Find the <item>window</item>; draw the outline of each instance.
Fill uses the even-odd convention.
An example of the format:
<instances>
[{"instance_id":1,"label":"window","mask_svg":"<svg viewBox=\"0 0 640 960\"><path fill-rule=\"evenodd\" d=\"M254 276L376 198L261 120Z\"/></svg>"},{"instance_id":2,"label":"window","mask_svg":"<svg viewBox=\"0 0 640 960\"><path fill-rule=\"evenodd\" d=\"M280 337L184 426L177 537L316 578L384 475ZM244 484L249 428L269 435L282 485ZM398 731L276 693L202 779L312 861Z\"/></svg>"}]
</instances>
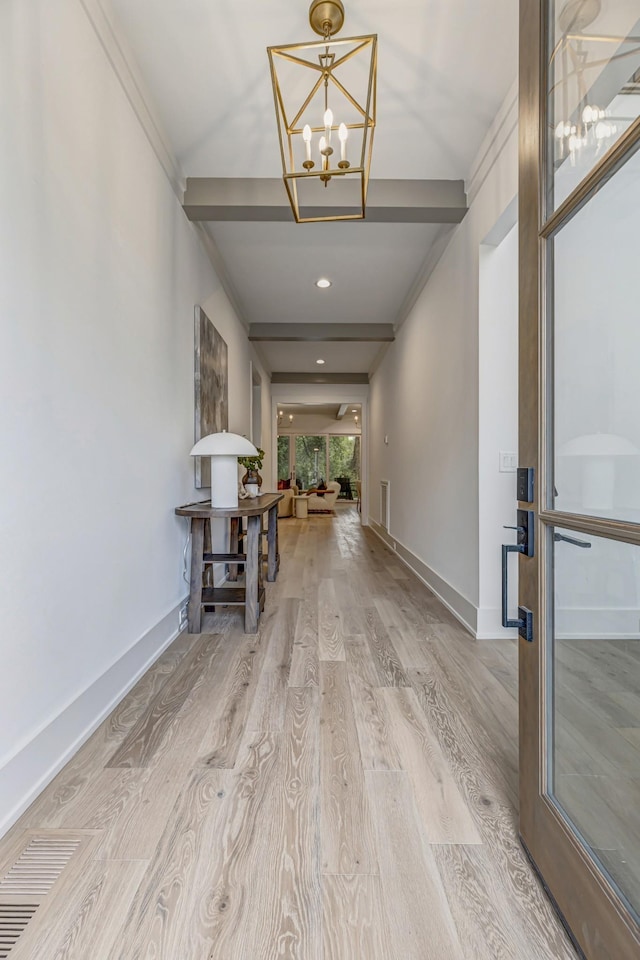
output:
<instances>
[{"instance_id":1,"label":"window","mask_svg":"<svg viewBox=\"0 0 640 960\"><path fill-rule=\"evenodd\" d=\"M290 444L291 438L288 436L278 436L277 459L277 480L287 480L290 476Z\"/></svg>"}]
</instances>

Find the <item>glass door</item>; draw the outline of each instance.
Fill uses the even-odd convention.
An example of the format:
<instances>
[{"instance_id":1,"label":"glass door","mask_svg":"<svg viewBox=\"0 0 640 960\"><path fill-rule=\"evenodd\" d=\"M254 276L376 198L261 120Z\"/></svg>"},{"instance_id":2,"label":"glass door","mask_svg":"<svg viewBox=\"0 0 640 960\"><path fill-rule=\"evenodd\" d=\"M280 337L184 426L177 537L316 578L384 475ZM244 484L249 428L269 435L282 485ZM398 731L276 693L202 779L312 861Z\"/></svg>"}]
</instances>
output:
<instances>
[{"instance_id":1,"label":"glass door","mask_svg":"<svg viewBox=\"0 0 640 960\"><path fill-rule=\"evenodd\" d=\"M291 452L291 437L286 435L279 435L277 439L277 477L278 481L288 481L292 475Z\"/></svg>"},{"instance_id":2,"label":"glass door","mask_svg":"<svg viewBox=\"0 0 640 960\"><path fill-rule=\"evenodd\" d=\"M534 468L534 489L519 483L520 510L531 511L532 548L520 558L520 749L521 753L520 826L523 841L586 960L634 960L640 956L640 422L640 322L637 286L640 234L640 0L521 0L520 184L520 465ZM533 630L524 629L530 613Z\"/></svg>"},{"instance_id":3,"label":"glass door","mask_svg":"<svg viewBox=\"0 0 640 960\"><path fill-rule=\"evenodd\" d=\"M360 468L360 436L332 435L329 438L329 479L339 482L341 486L339 498L349 500L359 500Z\"/></svg>"},{"instance_id":4,"label":"glass door","mask_svg":"<svg viewBox=\"0 0 640 960\"><path fill-rule=\"evenodd\" d=\"M321 435L317 436L306 435L295 437L295 466L296 482L300 489L305 490L314 488L323 480L326 484L327 472L327 437Z\"/></svg>"}]
</instances>

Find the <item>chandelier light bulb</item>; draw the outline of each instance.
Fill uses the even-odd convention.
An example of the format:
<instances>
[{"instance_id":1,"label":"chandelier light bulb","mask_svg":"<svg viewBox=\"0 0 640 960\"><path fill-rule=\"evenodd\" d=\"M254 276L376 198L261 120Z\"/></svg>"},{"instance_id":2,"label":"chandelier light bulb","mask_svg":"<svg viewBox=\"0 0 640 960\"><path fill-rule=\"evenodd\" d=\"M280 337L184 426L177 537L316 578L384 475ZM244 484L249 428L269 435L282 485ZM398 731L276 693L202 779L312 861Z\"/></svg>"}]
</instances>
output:
<instances>
[{"instance_id":1,"label":"chandelier light bulb","mask_svg":"<svg viewBox=\"0 0 640 960\"><path fill-rule=\"evenodd\" d=\"M322 159L322 168L325 172L329 167L329 156L332 150L328 145L326 137L322 136L319 142L319 148ZM325 181L325 187L326 185L326 179Z\"/></svg>"},{"instance_id":2,"label":"chandelier light bulb","mask_svg":"<svg viewBox=\"0 0 640 960\"><path fill-rule=\"evenodd\" d=\"M341 161L346 161L346 147L348 136L348 129L345 123L340 123L339 130L338 134L341 145Z\"/></svg>"},{"instance_id":3,"label":"chandelier light bulb","mask_svg":"<svg viewBox=\"0 0 640 960\"><path fill-rule=\"evenodd\" d=\"M331 130L333 123L333 111L329 108L324 112L324 117L325 135L327 144L329 144L331 140Z\"/></svg>"},{"instance_id":4,"label":"chandelier light bulb","mask_svg":"<svg viewBox=\"0 0 640 960\"><path fill-rule=\"evenodd\" d=\"M303 129L303 139L305 143L306 151L306 160L311 162L311 148L312 132L309 124L306 124Z\"/></svg>"}]
</instances>

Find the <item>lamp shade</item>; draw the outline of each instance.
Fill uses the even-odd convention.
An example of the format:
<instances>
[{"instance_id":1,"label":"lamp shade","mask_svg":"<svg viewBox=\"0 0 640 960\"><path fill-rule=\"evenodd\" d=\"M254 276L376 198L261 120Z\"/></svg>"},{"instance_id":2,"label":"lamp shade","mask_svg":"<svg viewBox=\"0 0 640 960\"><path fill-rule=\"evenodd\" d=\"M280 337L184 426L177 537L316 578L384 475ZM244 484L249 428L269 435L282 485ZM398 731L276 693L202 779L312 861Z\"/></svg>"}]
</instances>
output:
<instances>
[{"instance_id":1,"label":"lamp shade","mask_svg":"<svg viewBox=\"0 0 640 960\"><path fill-rule=\"evenodd\" d=\"M238 456L259 456L256 447L246 438L236 434L223 432L205 436L194 445L191 451L191 456L211 456L211 505L215 508L234 509L238 507Z\"/></svg>"},{"instance_id":2,"label":"lamp shade","mask_svg":"<svg viewBox=\"0 0 640 960\"><path fill-rule=\"evenodd\" d=\"M221 432L208 435L199 440L191 450L191 456L257 456L258 452L255 446L245 437L233 433Z\"/></svg>"},{"instance_id":3,"label":"lamp shade","mask_svg":"<svg viewBox=\"0 0 640 960\"><path fill-rule=\"evenodd\" d=\"M639 448L625 437L616 434L604 433L578 435L561 446L558 452L559 457L580 458L582 482L582 507L591 512L596 511L605 514L610 514L614 507L614 502L618 458L640 456Z\"/></svg>"},{"instance_id":4,"label":"lamp shade","mask_svg":"<svg viewBox=\"0 0 640 960\"><path fill-rule=\"evenodd\" d=\"M620 435L604 433L597 433L588 435L581 435L565 443L558 452L562 456L612 457L623 456L635 456L640 454L640 450L628 439Z\"/></svg>"}]
</instances>

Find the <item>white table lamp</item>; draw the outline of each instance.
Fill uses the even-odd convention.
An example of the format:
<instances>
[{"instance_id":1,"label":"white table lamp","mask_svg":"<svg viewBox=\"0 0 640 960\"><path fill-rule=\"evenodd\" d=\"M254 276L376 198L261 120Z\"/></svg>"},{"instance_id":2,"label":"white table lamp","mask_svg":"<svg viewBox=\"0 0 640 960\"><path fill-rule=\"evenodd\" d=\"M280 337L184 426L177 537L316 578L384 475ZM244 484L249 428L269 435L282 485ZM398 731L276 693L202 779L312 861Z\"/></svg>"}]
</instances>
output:
<instances>
[{"instance_id":1,"label":"white table lamp","mask_svg":"<svg viewBox=\"0 0 640 960\"><path fill-rule=\"evenodd\" d=\"M248 439L233 433L222 432L205 436L195 444L191 451L190 456L209 456L211 460L211 505L215 508L238 508L238 456L257 456L257 449Z\"/></svg>"},{"instance_id":2,"label":"white table lamp","mask_svg":"<svg viewBox=\"0 0 640 960\"><path fill-rule=\"evenodd\" d=\"M640 456L640 450L624 436L606 433L587 434L581 435L570 440L561 446L559 452L560 456L582 458L583 464L583 506L590 510L611 511L614 507L614 498L617 457Z\"/></svg>"}]
</instances>

